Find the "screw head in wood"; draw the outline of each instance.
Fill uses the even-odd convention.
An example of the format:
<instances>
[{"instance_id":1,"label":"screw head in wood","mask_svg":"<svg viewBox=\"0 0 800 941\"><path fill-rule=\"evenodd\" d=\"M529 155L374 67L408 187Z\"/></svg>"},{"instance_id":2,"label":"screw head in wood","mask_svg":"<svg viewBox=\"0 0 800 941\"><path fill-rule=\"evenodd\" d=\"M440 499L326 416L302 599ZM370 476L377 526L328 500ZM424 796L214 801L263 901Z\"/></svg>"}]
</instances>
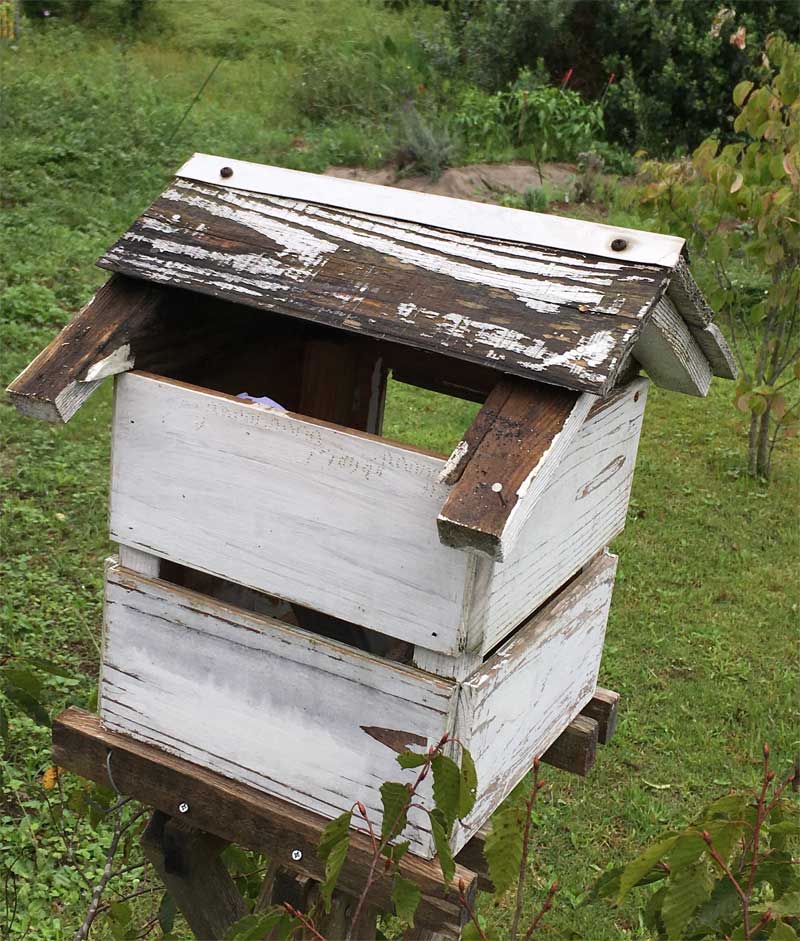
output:
<instances>
[{"instance_id":1,"label":"screw head in wood","mask_svg":"<svg viewBox=\"0 0 800 941\"><path fill-rule=\"evenodd\" d=\"M615 251L622 251L627 248L628 244L627 240L623 238L615 238L611 243L611 249Z\"/></svg>"},{"instance_id":2,"label":"screw head in wood","mask_svg":"<svg viewBox=\"0 0 800 941\"><path fill-rule=\"evenodd\" d=\"M298 862L303 859L303 852L299 849L293 849L291 852L291 857L293 861Z\"/></svg>"},{"instance_id":3,"label":"screw head in wood","mask_svg":"<svg viewBox=\"0 0 800 941\"><path fill-rule=\"evenodd\" d=\"M188 813L189 809L189 804L185 801L178 804L178 809L179 813L184 814Z\"/></svg>"},{"instance_id":4,"label":"screw head in wood","mask_svg":"<svg viewBox=\"0 0 800 941\"><path fill-rule=\"evenodd\" d=\"M232 177L233 173L233 169L229 166L225 166L220 169L220 176L226 179Z\"/></svg>"}]
</instances>

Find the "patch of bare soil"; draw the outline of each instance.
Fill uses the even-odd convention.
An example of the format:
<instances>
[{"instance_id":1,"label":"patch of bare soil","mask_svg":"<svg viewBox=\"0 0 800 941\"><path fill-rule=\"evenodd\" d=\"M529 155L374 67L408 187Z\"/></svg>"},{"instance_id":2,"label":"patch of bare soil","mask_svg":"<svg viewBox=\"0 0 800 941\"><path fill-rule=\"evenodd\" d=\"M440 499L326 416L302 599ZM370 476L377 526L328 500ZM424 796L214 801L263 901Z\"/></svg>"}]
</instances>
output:
<instances>
[{"instance_id":1,"label":"patch of bare soil","mask_svg":"<svg viewBox=\"0 0 800 941\"><path fill-rule=\"evenodd\" d=\"M523 194L527 188L542 186L544 182L556 190L568 188L569 182L576 172L575 166L567 163L543 163L541 177L534 164L524 161L514 161L509 163L482 163L449 168L435 181L424 175L400 175L397 169L391 166L375 169L355 167L330 167L324 173L335 177L379 184L464 199L494 202L504 193Z\"/></svg>"}]
</instances>

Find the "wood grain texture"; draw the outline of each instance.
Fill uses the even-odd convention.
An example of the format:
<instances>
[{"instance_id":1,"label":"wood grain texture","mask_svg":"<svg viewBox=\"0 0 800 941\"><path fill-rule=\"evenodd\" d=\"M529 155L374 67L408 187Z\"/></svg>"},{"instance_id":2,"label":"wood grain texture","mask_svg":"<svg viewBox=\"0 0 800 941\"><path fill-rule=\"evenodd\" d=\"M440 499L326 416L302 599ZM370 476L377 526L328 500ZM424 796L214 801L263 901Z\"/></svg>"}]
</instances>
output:
<instances>
[{"instance_id":1,"label":"wood grain texture","mask_svg":"<svg viewBox=\"0 0 800 941\"><path fill-rule=\"evenodd\" d=\"M213 939L225 937L230 926L249 913L249 909L219 855L228 843L215 835L196 830L156 810L140 839L145 857L151 864L186 920L195 937L199 939Z\"/></svg>"},{"instance_id":2,"label":"wood grain texture","mask_svg":"<svg viewBox=\"0 0 800 941\"><path fill-rule=\"evenodd\" d=\"M617 562L616 557L606 553L598 558L513 636L477 672L461 684L456 735L471 752L481 784L474 809L461 826L462 834L456 842L462 844L480 828L532 765L534 757L544 755L569 722L591 698L595 690Z\"/></svg>"},{"instance_id":3,"label":"wood grain texture","mask_svg":"<svg viewBox=\"0 0 800 941\"><path fill-rule=\"evenodd\" d=\"M594 255L672 266L679 260L685 245L684 240L678 237L514 209L337 178L200 153L196 153L178 170L177 177L207 183L221 183L230 188L318 203L339 208L364 211L388 218L442 227L468 234L504 239L510 231L518 240L531 244L546 244L553 248L576 249ZM628 242L620 252L611 248L611 242L622 237ZM219 175L223 165L231 172L227 179Z\"/></svg>"},{"instance_id":4,"label":"wood grain texture","mask_svg":"<svg viewBox=\"0 0 800 941\"><path fill-rule=\"evenodd\" d=\"M16 408L24 415L54 422L67 422L98 386L103 377L131 368L135 357L131 349L132 338L154 322L162 296L158 288L116 275L111 277L86 305L8 387L8 392Z\"/></svg>"},{"instance_id":5,"label":"wood grain texture","mask_svg":"<svg viewBox=\"0 0 800 941\"><path fill-rule=\"evenodd\" d=\"M486 238L280 197L267 196L178 179L98 262L102 267L161 284L177 286L364 335L405 344L492 367L503 372L600 394L611 388L624 355L668 278L668 268Z\"/></svg>"},{"instance_id":6,"label":"wood grain texture","mask_svg":"<svg viewBox=\"0 0 800 941\"><path fill-rule=\"evenodd\" d=\"M104 729L99 717L72 706L53 721L54 760L62 767L107 786L106 758L110 750L114 781L122 793L173 816L182 800L190 805L186 820L195 828L268 855L282 867L320 881L324 879L324 866L315 853L320 837L329 820L202 767L173 756L160 749ZM454 890L444 883L438 863L408 853L399 864L402 875L420 886L423 895L416 920L455 935L464 919ZM372 853L369 837L356 831L351 834L351 847L340 876L339 887L350 894L361 894ZM388 879L377 880L368 900L383 910L391 909L391 885ZM478 877L466 867L459 865L454 880L464 879L470 897L474 897ZM295 848L303 855L298 861L291 857Z\"/></svg>"},{"instance_id":7,"label":"wood grain texture","mask_svg":"<svg viewBox=\"0 0 800 941\"><path fill-rule=\"evenodd\" d=\"M559 472L559 463L581 428L596 397L521 380L503 383L500 393L509 388L504 400L498 407L498 397L491 397L466 436L449 460L445 474L450 480L457 472L459 477L437 519L439 535L443 544L456 548L474 549L497 561L502 561L509 553L549 483Z\"/></svg>"},{"instance_id":8,"label":"wood grain texture","mask_svg":"<svg viewBox=\"0 0 800 941\"><path fill-rule=\"evenodd\" d=\"M444 460L367 435L254 405L227 396L136 373L120 377L117 388L112 451L110 532L114 540L433 650L455 654L464 646L462 604L468 561L465 554L440 545L435 520L449 490L437 480Z\"/></svg>"},{"instance_id":9,"label":"wood grain texture","mask_svg":"<svg viewBox=\"0 0 800 941\"><path fill-rule=\"evenodd\" d=\"M646 371L649 377L658 385L669 390L702 397L707 395L712 376L711 366L693 336L689 328L668 298L664 297L655 305L651 317L644 325L634 348L633 355Z\"/></svg>"},{"instance_id":10,"label":"wood grain texture","mask_svg":"<svg viewBox=\"0 0 800 941\"><path fill-rule=\"evenodd\" d=\"M599 725L596 720L580 713L567 727L546 751L541 760L559 769L582 776L587 776L595 763L599 736Z\"/></svg>"},{"instance_id":11,"label":"wood grain texture","mask_svg":"<svg viewBox=\"0 0 800 941\"><path fill-rule=\"evenodd\" d=\"M710 323L701 328L689 324L690 331L694 339L708 361L714 375L722 378L734 380L738 377L738 367L733 353L724 335L715 323Z\"/></svg>"},{"instance_id":12,"label":"wood grain texture","mask_svg":"<svg viewBox=\"0 0 800 941\"><path fill-rule=\"evenodd\" d=\"M454 684L254 613L245 612L202 595L113 566L106 571L105 642L101 675L100 713L108 729L122 732L331 818L347 810L355 799L362 799L373 821L381 821L380 785L385 781L413 775L399 770L395 760L398 748L432 746L452 727L456 688ZM406 834L416 852L427 857L433 855L428 816L412 810ZM203 703L203 721L197 721L197 702ZM396 747L386 745L389 734Z\"/></svg>"},{"instance_id":13,"label":"wood grain texture","mask_svg":"<svg viewBox=\"0 0 800 941\"><path fill-rule=\"evenodd\" d=\"M620 694L614 691L599 687L595 691L594 695L582 710L582 714L595 720L598 725L598 742L602 745L608 744L615 733L617 724Z\"/></svg>"},{"instance_id":14,"label":"wood grain texture","mask_svg":"<svg viewBox=\"0 0 800 941\"><path fill-rule=\"evenodd\" d=\"M471 643L484 653L492 649L607 545L624 528L649 381L640 377L606 400L597 402L559 464L557 473L543 493L510 552L501 564L481 557L472 578L469 596L465 600L466 631Z\"/></svg>"}]
</instances>

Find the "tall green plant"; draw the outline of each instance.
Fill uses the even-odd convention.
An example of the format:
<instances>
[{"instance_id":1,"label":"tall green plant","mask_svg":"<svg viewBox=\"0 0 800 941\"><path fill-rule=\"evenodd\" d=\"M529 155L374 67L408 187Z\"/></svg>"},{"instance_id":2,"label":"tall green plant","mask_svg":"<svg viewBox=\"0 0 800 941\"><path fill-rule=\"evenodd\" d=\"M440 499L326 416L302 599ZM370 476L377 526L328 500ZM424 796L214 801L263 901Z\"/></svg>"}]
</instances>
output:
<instances>
[{"instance_id":1,"label":"tall green plant","mask_svg":"<svg viewBox=\"0 0 800 941\"><path fill-rule=\"evenodd\" d=\"M800 373L800 47L777 35L767 40L764 57L765 78L759 85L747 80L736 85L732 97L738 113L733 127L741 140L721 148L718 139L711 137L702 143L689 162L667 165L647 163L642 171L652 179L643 198L657 209L660 222L672 231L683 231L694 252L709 263L715 279L708 299L722 314L742 374L735 392L735 406L749 417L748 453L750 474L769 479L774 448L782 434L795 434L800 426L800 401L795 397ZM736 280L737 266L747 259L761 267L766 281L765 292L756 300L742 291Z\"/></svg>"},{"instance_id":2,"label":"tall green plant","mask_svg":"<svg viewBox=\"0 0 800 941\"><path fill-rule=\"evenodd\" d=\"M712 802L687 829L662 835L629 864L607 871L594 886L592 901L602 897L619 904L637 887L656 886L644 910L644 921L657 938L672 941L726 938L748 941L765 938L793 941L800 923L800 877L792 853L800 837L800 806L789 797L789 786L800 787L800 766L796 767L780 782L769 766L769 749L765 744L760 787L726 795Z\"/></svg>"}]
</instances>

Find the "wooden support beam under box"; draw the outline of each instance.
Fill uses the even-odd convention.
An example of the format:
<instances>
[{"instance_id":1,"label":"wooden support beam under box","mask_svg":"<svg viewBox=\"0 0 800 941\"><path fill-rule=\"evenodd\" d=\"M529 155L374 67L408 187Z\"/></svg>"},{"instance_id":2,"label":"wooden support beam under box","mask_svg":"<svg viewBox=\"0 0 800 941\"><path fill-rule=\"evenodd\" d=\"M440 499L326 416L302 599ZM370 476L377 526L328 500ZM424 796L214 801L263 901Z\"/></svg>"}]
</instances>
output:
<instances>
[{"instance_id":1,"label":"wooden support beam under box","mask_svg":"<svg viewBox=\"0 0 800 941\"><path fill-rule=\"evenodd\" d=\"M104 729L99 717L71 706L53 722L54 759L58 765L94 781L108 786L107 758L111 766L115 785L121 793L171 816L178 816L196 829L265 853L282 867L323 882L325 865L317 856L317 846L328 819L169 754L157 748ZM420 887L423 895L417 914L417 922L456 935L465 920L454 886L463 880L468 898L473 898L477 888L477 874L463 866L457 866L453 886L444 882L438 862L407 854L400 863L400 873ZM349 852L338 883L343 893L359 896L373 855L368 835L353 830ZM382 910L391 910L391 880L378 879L369 895L369 902ZM185 803L187 810L182 814L178 808Z\"/></svg>"}]
</instances>

